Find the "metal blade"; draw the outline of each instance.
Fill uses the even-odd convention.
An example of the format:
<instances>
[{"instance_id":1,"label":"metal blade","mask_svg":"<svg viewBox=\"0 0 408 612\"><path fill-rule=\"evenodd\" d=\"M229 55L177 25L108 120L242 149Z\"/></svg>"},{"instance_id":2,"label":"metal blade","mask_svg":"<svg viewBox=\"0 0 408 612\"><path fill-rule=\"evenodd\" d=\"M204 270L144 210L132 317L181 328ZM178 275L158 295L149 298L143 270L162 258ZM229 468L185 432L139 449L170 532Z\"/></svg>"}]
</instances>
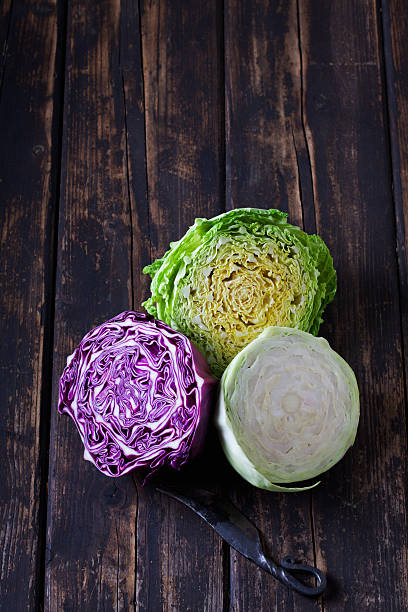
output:
<instances>
[{"instance_id":1,"label":"metal blade","mask_svg":"<svg viewBox=\"0 0 408 612\"><path fill-rule=\"evenodd\" d=\"M212 492L201 489L188 487L185 491L177 487L169 489L158 485L157 490L183 503L204 519L223 539L242 555L260 565L264 566L265 560L258 530L232 503Z\"/></svg>"}]
</instances>

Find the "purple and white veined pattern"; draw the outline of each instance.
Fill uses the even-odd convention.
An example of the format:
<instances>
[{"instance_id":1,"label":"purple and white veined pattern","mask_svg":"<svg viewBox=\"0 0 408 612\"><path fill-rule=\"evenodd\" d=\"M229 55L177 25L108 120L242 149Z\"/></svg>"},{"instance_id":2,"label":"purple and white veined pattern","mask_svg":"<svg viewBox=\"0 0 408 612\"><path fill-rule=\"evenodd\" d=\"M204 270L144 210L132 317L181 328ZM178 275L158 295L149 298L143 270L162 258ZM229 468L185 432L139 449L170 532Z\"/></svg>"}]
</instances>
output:
<instances>
[{"instance_id":1,"label":"purple and white veined pattern","mask_svg":"<svg viewBox=\"0 0 408 612\"><path fill-rule=\"evenodd\" d=\"M205 359L186 337L149 315L126 311L88 332L69 359L60 380L59 412L70 414L76 424L85 448L84 457L94 463L99 470L109 476L119 476L139 467L145 474L167 465L178 469L198 452L203 442L212 401L212 394L217 382L211 375Z\"/></svg>"}]
</instances>

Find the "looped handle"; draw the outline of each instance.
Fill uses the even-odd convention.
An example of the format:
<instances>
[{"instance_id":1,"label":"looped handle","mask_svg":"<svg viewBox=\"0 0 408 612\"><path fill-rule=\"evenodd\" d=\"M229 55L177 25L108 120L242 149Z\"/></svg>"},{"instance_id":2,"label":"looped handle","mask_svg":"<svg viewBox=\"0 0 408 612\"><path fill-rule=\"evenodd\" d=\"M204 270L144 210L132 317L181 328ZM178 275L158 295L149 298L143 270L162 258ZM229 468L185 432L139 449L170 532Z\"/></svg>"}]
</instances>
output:
<instances>
[{"instance_id":1,"label":"looped handle","mask_svg":"<svg viewBox=\"0 0 408 612\"><path fill-rule=\"evenodd\" d=\"M281 564L277 569L278 576L281 582L301 594L312 597L322 594L327 585L326 577L322 571L312 566L299 563L296 563L295 559L291 556L287 556L282 559ZM291 572L308 574L315 577L317 581L317 585L313 587L307 585L293 575Z\"/></svg>"}]
</instances>

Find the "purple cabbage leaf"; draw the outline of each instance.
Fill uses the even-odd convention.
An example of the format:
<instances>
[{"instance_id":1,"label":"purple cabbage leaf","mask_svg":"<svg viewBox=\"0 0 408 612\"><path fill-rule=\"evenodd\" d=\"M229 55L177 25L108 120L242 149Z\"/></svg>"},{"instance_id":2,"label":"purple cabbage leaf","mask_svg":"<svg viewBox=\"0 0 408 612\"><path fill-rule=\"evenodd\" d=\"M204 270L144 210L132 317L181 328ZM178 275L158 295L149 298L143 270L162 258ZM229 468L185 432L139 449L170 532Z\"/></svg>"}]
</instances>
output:
<instances>
[{"instance_id":1,"label":"purple cabbage leaf","mask_svg":"<svg viewBox=\"0 0 408 612\"><path fill-rule=\"evenodd\" d=\"M60 380L58 409L60 413L66 413L74 420L85 448L84 458L90 461L105 475L116 477L138 468L145 476L163 467L179 469L197 454L203 444L215 389L217 382L212 376L206 361L199 351L185 336L149 315L128 311L118 315L87 333L68 361Z\"/></svg>"}]
</instances>

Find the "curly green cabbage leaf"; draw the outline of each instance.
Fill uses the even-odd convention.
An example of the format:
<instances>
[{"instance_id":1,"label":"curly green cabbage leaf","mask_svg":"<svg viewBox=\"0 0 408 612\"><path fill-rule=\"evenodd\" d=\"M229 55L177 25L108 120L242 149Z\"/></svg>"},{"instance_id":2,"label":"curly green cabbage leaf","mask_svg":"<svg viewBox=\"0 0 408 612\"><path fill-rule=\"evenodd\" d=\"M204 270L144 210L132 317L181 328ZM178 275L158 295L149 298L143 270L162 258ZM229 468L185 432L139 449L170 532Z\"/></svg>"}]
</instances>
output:
<instances>
[{"instance_id":1,"label":"curly green cabbage leaf","mask_svg":"<svg viewBox=\"0 0 408 612\"><path fill-rule=\"evenodd\" d=\"M295 483L313 478L326 471L339 461L355 440L359 417L359 391L353 370L330 346L325 339L291 328L270 327L238 354L226 369L222 378L216 416L216 423L224 451L231 464L242 477L257 487L273 491L301 491L317 485L300 487L284 486L284 483Z\"/></svg>"},{"instance_id":2,"label":"curly green cabbage leaf","mask_svg":"<svg viewBox=\"0 0 408 612\"><path fill-rule=\"evenodd\" d=\"M151 297L144 305L148 312L189 337L205 355L214 374L219 377L234 356L268 326L285 326L297 328L316 334L322 321L322 311L333 298L336 290L336 276L329 251L320 237L307 234L298 228L287 223L287 214L274 209L268 210L244 208L230 211L212 219L197 219L182 239L170 245L170 251L142 271L151 275Z\"/></svg>"}]
</instances>

